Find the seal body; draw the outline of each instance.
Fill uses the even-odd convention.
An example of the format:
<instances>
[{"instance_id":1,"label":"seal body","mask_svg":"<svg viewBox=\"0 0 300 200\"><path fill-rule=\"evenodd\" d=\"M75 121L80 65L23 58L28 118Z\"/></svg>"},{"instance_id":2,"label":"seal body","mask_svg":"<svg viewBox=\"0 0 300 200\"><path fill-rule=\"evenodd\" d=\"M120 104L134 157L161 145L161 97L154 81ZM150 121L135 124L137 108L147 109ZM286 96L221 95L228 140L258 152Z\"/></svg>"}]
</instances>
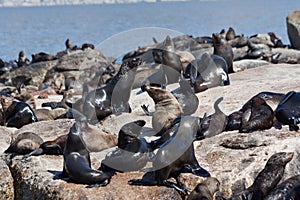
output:
<instances>
[{"instance_id":1,"label":"seal body","mask_svg":"<svg viewBox=\"0 0 300 200\"><path fill-rule=\"evenodd\" d=\"M70 129L67 140L66 146L63 154L64 160L64 171L72 182L83 184L99 184L102 186L109 184L110 176L98 170L91 169L91 164L89 152L84 141L82 137L81 130L87 124L79 122L76 122Z\"/></svg>"},{"instance_id":2,"label":"seal body","mask_svg":"<svg viewBox=\"0 0 300 200\"><path fill-rule=\"evenodd\" d=\"M156 86L150 86L144 85L141 87L142 91L146 91L148 94L153 100L155 104L155 110L152 115L152 126L157 136L158 135L162 135L164 132L174 119L178 117L183 114L182 108L181 107L179 103L175 97L172 93L164 89L160 88Z\"/></svg>"},{"instance_id":3,"label":"seal body","mask_svg":"<svg viewBox=\"0 0 300 200\"><path fill-rule=\"evenodd\" d=\"M220 183L216 178L213 177L209 177L201 183L198 184L194 189L189 196L187 200L207 200L211 200L215 199L213 197L215 192L219 191Z\"/></svg>"},{"instance_id":4,"label":"seal body","mask_svg":"<svg viewBox=\"0 0 300 200\"><path fill-rule=\"evenodd\" d=\"M139 138L141 131L142 127L145 125L145 121L141 120L136 120L138 121L131 122L124 125L119 132L118 143L118 148L114 151L107 154L105 158L101 163L101 169L104 171L108 169L112 169L114 171L124 172L131 171L136 171L141 169L147 164L148 160L147 152L148 150L148 146L146 140L143 138Z\"/></svg>"},{"instance_id":5,"label":"seal body","mask_svg":"<svg viewBox=\"0 0 300 200\"><path fill-rule=\"evenodd\" d=\"M89 122L99 121L103 119L113 113L131 112L131 110L128 102L134 79L136 69L141 63L141 59L133 59L128 61L124 61L121 66L119 71L115 77L111 81L104 85L88 93L83 104L83 114L88 118Z\"/></svg>"},{"instance_id":6,"label":"seal body","mask_svg":"<svg viewBox=\"0 0 300 200\"><path fill-rule=\"evenodd\" d=\"M15 153L19 154L24 155L33 151L34 150L36 150L43 142L42 138L36 134L31 132L25 132L20 134L19 134L15 140L12 140L10 145L8 148L4 153Z\"/></svg>"},{"instance_id":7,"label":"seal body","mask_svg":"<svg viewBox=\"0 0 300 200\"><path fill-rule=\"evenodd\" d=\"M233 73L233 57L234 57L232 48L230 44L228 44L228 43L221 35L217 33L213 33L212 35L213 41L214 50L213 54L218 55L224 58L227 64L228 68L228 73Z\"/></svg>"},{"instance_id":8,"label":"seal body","mask_svg":"<svg viewBox=\"0 0 300 200\"><path fill-rule=\"evenodd\" d=\"M298 125L297 125L300 121L299 119L300 115L300 93L294 92L296 91L291 91L284 95L282 99L279 103L278 106L275 111L275 115L278 121L285 125L289 125L289 129L292 131L298 131L299 129Z\"/></svg>"},{"instance_id":9,"label":"seal body","mask_svg":"<svg viewBox=\"0 0 300 200\"><path fill-rule=\"evenodd\" d=\"M267 200L281 199L285 200L292 199L297 200L295 199L300 199L300 175L296 175L284 181L278 185L275 189L271 191L267 197L264 199Z\"/></svg>"},{"instance_id":10,"label":"seal body","mask_svg":"<svg viewBox=\"0 0 300 200\"><path fill-rule=\"evenodd\" d=\"M17 102L18 101L13 101L11 105L6 109L5 113L6 121L6 125L9 127L13 127L20 128L25 125L28 124L39 121L35 114L32 108L26 103L21 101Z\"/></svg>"},{"instance_id":11,"label":"seal body","mask_svg":"<svg viewBox=\"0 0 300 200\"><path fill-rule=\"evenodd\" d=\"M283 176L286 164L293 158L293 152L278 152L280 153L273 154L269 159L266 164L264 168L258 175L255 179L253 184L248 188L244 191L233 196L231 200L240 200L244 199L249 200L253 199L254 200L261 200L266 197L271 190L274 189L279 182Z\"/></svg>"}]
</instances>

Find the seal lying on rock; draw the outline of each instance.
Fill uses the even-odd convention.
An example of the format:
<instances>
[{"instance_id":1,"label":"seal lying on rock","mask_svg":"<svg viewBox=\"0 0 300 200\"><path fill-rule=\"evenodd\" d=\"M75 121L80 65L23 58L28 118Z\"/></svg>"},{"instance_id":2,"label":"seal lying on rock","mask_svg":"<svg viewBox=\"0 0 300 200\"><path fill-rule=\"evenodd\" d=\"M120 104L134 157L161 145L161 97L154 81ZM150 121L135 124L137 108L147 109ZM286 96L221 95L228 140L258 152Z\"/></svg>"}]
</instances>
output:
<instances>
[{"instance_id":1,"label":"seal lying on rock","mask_svg":"<svg viewBox=\"0 0 300 200\"><path fill-rule=\"evenodd\" d=\"M99 170L92 169L91 164L89 152L90 152L86 145L86 144L82 136L81 129L85 128L86 124L80 121L75 123L70 129L68 134L66 146L63 154L64 160L64 173L71 181L75 183L86 184L97 184L97 186L104 186L108 184L110 180L111 176Z\"/></svg>"},{"instance_id":2,"label":"seal lying on rock","mask_svg":"<svg viewBox=\"0 0 300 200\"><path fill-rule=\"evenodd\" d=\"M23 155L27 154L37 149L43 142L42 138L36 134L31 132L26 132L19 134L15 140L12 140L10 145L7 150L4 151L4 153L15 153Z\"/></svg>"},{"instance_id":3,"label":"seal lying on rock","mask_svg":"<svg viewBox=\"0 0 300 200\"><path fill-rule=\"evenodd\" d=\"M163 185L169 187L174 188L181 193L185 194L188 190L184 185L184 184L179 181L178 177L180 173L185 172L192 173L198 176L208 177L210 176L209 172L202 168L200 166L195 156L193 143L198 127L199 122L199 118L190 116L182 116L180 124L176 128L175 133L165 142L161 145L153 160L153 172L147 172L143 177L143 179L138 179L130 180L128 184L137 185ZM177 183L176 184L167 180L172 177L175 178Z\"/></svg>"},{"instance_id":4,"label":"seal lying on rock","mask_svg":"<svg viewBox=\"0 0 300 200\"><path fill-rule=\"evenodd\" d=\"M103 171L109 170L123 172L132 171L136 171L142 169L147 163L149 159L147 155L148 149L148 144L144 138L139 138L142 128L145 124L145 120L137 120L124 125L119 132L118 143L118 148L114 151L111 152L106 155L105 159L101 161L101 165L100 169Z\"/></svg>"},{"instance_id":5,"label":"seal lying on rock","mask_svg":"<svg viewBox=\"0 0 300 200\"><path fill-rule=\"evenodd\" d=\"M212 200L214 199L214 195L218 190L219 192L220 183L216 178L212 177L209 177L201 183L197 184L197 185L194 189L189 196L187 200Z\"/></svg>"},{"instance_id":6,"label":"seal lying on rock","mask_svg":"<svg viewBox=\"0 0 300 200\"><path fill-rule=\"evenodd\" d=\"M294 153L292 152L281 152L272 155L267 162L264 169L261 171L255 179L252 185L244 191L241 192L232 196L232 200L261 200L267 196L270 191L274 189L279 182L283 176L286 164L292 160Z\"/></svg>"},{"instance_id":7,"label":"seal lying on rock","mask_svg":"<svg viewBox=\"0 0 300 200\"><path fill-rule=\"evenodd\" d=\"M277 109L276 107L275 113L276 119L280 122L285 125L289 125L290 132L291 131L298 131L299 129L298 125L297 125L300 121L299 119L300 115L300 93L298 93L294 91L291 91L284 95L282 99L279 103Z\"/></svg>"},{"instance_id":8,"label":"seal lying on rock","mask_svg":"<svg viewBox=\"0 0 300 200\"><path fill-rule=\"evenodd\" d=\"M142 60L138 58L127 61L124 61L121 66L116 76L113 78L107 84L100 87L88 93L83 104L83 114L88 118L89 122L93 123L98 120L99 121L103 119L113 113L130 112L132 111L128 102L130 95L131 90L137 68L141 64Z\"/></svg>"}]
</instances>

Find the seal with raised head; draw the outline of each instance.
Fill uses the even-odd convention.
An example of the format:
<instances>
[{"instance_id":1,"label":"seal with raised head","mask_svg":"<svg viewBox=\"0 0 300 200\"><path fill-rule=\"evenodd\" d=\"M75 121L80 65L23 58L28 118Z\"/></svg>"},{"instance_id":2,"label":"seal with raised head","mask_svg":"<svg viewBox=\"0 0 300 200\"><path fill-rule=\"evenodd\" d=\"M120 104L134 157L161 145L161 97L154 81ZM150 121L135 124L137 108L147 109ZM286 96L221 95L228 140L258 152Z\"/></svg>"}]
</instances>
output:
<instances>
[{"instance_id":1,"label":"seal with raised head","mask_svg":"<svg viewBox=\"0 0 300 200\"><path fill-rule=\"evenodd\" d=\"M201 183L197 184L197 185L191 193L187 199L188 200L212 200L214 199L214 195L218 190L219 192L220 183L217 178L211 177L209 177Z\"/></svg>"},{"instance_id":2,"label":"seal with raised head","mask_svg":"<svg viewBox=\"0 0 300 200\"><path fill-rule=\"evenodd\" d=\"M191 85L194 89L195 93L201 92L213 87L220 86L230 85L230 82L228 74L228 66L226 62L221 56L215 55L210 55L206 53L203 53L200 58L194 60L187 66L185 76L187 79L189 76Z\"/></svg>"},{"instance_id":3,"label":"seal with raised head","mask_svg":"<svg viewBox=\"0 0 300 200\"><path fill-rule=\"evenodd\" d=\"M153 172L148 172L144 175L142 179L138 179L130 180L128 184L137 185L163 185L169 187L174 188L183 195L187 195L186 194L188 190L185 186L178 178L181 173L192 173L198 176L208 177L210 176L209 172L202 168L199 164L195 156L194 151L194 147L193 142L198 128L199 122L199 118L190 116L182 116L180 123L176 124L176 129L174 133L167 141L162 144L153 159ZM172 177L176 179L176 184L167 180Z\"/></svg>"},{"instance_id":4,"label":"seal with raised head","mask_svg":"<svg viewBox=\"0 0 300 200\"><path fill-rule=\"evenodd\" d=\"M299 129L298 125L297 125L300 121L300 97L300 93L298 93L294 91L291 91L289 92L283 96L276 109L275 112L276 119L280 122L285 125L289 125L289 130L292 131L298 131Z\"/></svg>"},{"instance_id":5,"label":"seal with raised head","mask_svg":"<svg viewBox=\"0 0 300 200\"><path fill-rule=\"evenodd\" d=\"M241 192L232 196L232 200L261 200L267 196L270 191L274 189L281 179L283 177L286 164L292 160L294 153L292 152L280 152L272 155L268 160L264 168L257 176L254 181L252 185L244 191Z\"/></svg>"},{"instance_id":6,"label":"seal with raised head","mask_svg":"<svg viewBox=\"0 0 300 200\"><path fill-rule=\"evenodd\" d=\"M153 100L155 104L155 110L152 114L152 126L155 132L155 135L162 135L173 120L182 115L183 113L182 109L178 101L172 93L165 89L161 89L161 85L153 84L151 85L145 85L141 86L142 91L146 91L148 94ZM146 112L147 114L147 109L145 105L141 106Z\"/></svg>"},{"instance_id":7,"label":"seal with raised head","mask_svg":"<svg viewBox=\"0 0 300 200\"><path fill-rule=\"evenodd\" d=\"M26 57L24 51L20 51L19 53L18 60L15 60L15 62L16 62L18 67L22 67L23 66L30 63L30 60L27 58Z\"/></svg>"},{"instance_id":8,"label":"seal with raised head","mask_svg":"<svg viewBox=\"0 0 300 200\"><path fill-rule=\"evenodd\" d=\"M33 110L27 103L20 101L13 101L11 105L7 108L5 112L6 124L7 127L13 127L20 128L25 125L28 124L39 121L35 114Z\"/></svg>"},{"instance_id":9,"label":"seal with raised head","mask_svg":"<svg viewBox=\"0 0 300 200\"><path fill-rule=\"evenodd\" d=\"M142 127L147 123L143 120L138 120L126 124L122 126L121 130L119 131L118 144L118 148L115 150L107 154L104 160L101 161L101 170L104 171L108 170L111 171L125 172L132 171L136 171L142 169L147 163L149 159L147 154L148 152L148 145L145 139L139 137L141 133Z\"/></svg>"},{"instance_id":10,"label":"seal with raised head","mask_svg":"<svg viewBox=\"0 0 300 200\"><path fill-rule=\"evenodd\" d=\"M216 33L214 33L212 34L214 50L213 54L220 56L224 58L227 64L228 68L228 73L233 73L233 59L234 57L232 48L230 44L229 45L225 38L223 38L220 34Z\"/></svg>"},{"instance_id":11,"label":"seal with raised head","mask_svg":"<svg viewBox=\"0 0 300 200\"><path fill-rule=\"evenodd\" d=\"M136 68L143 62L138 58L134 59L125 61L122 64L117 74L106 84L88 93L83 104L83 113L88 119L90 123L93 123L99 121L112 114L112 113L131 112L130 106L128 102L130 95L135 75ZM111 97L114 96L114 98Z\"/></svg>"},{"instance_id":12,"label":"seal with raised head","mask_svg":"<svg viewBox=\"0 0 300 200\"><path fill-rule=\"evenodd\" d=\"M25 132L20 134L19 134L16 139L12 140L10 145L7 150L4 151L4 153L15 153L23 155L27 154L37 149L43 143L43 139L39 136L37 134L30 132Z\"/></svg>"},{"instance_id":13,"label":"seal with raised head","mask_svg":"<svg viewBox=\"0 0 300 200\"><path fill-rule=\"evenodd\" d=\"M108 184L110 180L111 176L99 170L91 169L91 162L89 152L90 152L83 138L81 129L85 129L86 123L82 123L81 121L76 121L70 129L68 134L66 146L63 155L64 159L63 172L71 181L75 183L86 184L97 184L97 186L104 186Z\"/></svg>"},{"instance_id":14,"label":"seal with raised head","mask_svg":"<svg viewBox=\"0 0 300 200\"><path fill-rule=\"evenodd\" d=\"M300 199L300 175L296 175L282 182L278 185L277 185L275 189L273 189L265 199L265 200L284 199L289 200L289 199L293 200Z\"/></svg>"}]
</instances>

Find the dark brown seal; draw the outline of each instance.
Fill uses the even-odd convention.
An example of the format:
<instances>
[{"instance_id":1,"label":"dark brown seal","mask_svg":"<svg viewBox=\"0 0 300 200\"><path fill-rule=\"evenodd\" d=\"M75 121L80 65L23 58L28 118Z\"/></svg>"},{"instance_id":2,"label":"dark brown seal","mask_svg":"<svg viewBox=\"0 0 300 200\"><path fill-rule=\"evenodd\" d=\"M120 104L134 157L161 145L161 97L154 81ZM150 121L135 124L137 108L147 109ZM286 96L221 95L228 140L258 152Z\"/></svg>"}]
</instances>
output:
<instances>
[{"instance_id":1,"label":"dark brown seal","mask_svg":"<svg viewBox=\"0 0 300 200\"><path fill-rule=\"evenodd\" d=\"M233 51L231 46L221 35L217 33L213 33L212 35L213 41L214 50L213 54L218 55L224 58L227 64L228 68L228 73L232 73L234 72L233 69Z\"/></svg>"},{"instance_id":2,"label":"dark brown seal","mask_svg":"<svg viewBox=\"0 0 300 200\"><path fill-rule=\"evenodd\" d=\"M143 120L138 120L126 124L122 126L121 130L119 132L118 143L118 147L115 151L110 152L106 155L105 159L101 161L101 170L104 171L108 170L111 171L125 172L132 171L136 171L142 169L147 163L149 159L147 155L148 149L148 145L145 139L140 137L141 131L146 122Z\"/></svg>"},{"instance_id":3,"label":"dark brown seal","mask_svg":"<svg viewBox=\"0 0 300 200\"><path fill-rule=\"evenodd\" d=\"M226 36L225 37L227 41L235 39L236 35L234 29L231 27L230 26L227 32L226 31Z\"/></svg>"},{"instance_id":4,"label":"dark brown seal","mask_svg":"<svg viewBox=\"0 0 300 200\"><path fill-rule=\"evenodd\" d=\"M91 169L91 162L90 158L89 151L83 138L81 129L85 129L86 123L79 122L74 123L70 130L68 134L66 146L63 154L64 160L64 168L63 172L71 181L75 183L86 184L97 184L97 186L104 186L108 184L111 176L99 170Z\"/></svg>"},{"instance_id":5,"label":"dark brown seal","mask_svg":"<svg viewBox=\"0 0 300 200\"><path fill-rule=\"evenodd\" d=\"M178 191L185 196L188 190L184 185L178 178L181 173L192 173L198 176L208 177L210 176L209 172L202 168L199 164L195 156L194 151L194 147L193 143L198 127L199 122L199 118L190 116L182 116L180 123L177 124L173 134L168 140L161 145L158 151L153 159L153 172L149 172L144 175L142 179L129 180L129 183L133 185L163 185L169 187L174 188ZM176 184L167 180L172 177L176 179Z\"/></svg>"},{"instance_id":6,"label":"dark brown seal","mask_svg":"<svg viewBox=\"0 0 300 200\"><path fill-rule=\"evenodd\" d=\"M290 131L298 131L299 129L298 125L297 125L300 121L299 119L300 115L300 93L298 93L294 91L290 91L285 95L283 96L276 109L275 112L276 119L280 122L285 125L289 125L289 127Z\"/></svg>"},{"instance_id":7,"label":"dark brown seal","mask_svg":"<svg viewBox=\"0 0 300 200\"><path fill-rule=\"evenodd\" d=\"M293 158L294 153L292 152L281 152L272 155L267 162L263 170L259 173L255 179L253 184L248 188L244 191L235 195L232 196L232 200L261 200L266 197L269 192L276 187L276 186L279 182L283 176L286 164Z\"/></svg>"},{"instance_id":8,"label":"dark brown seal","mask_svg":"<svg viewBox=\"0 0 300 200\"><path fill-rule=\"evenodd\" d=\"M30 62L35 63L40 62L49 61L57 59L55 56L42 52L36 54L32 54L32 61Z\"/></svg>"},{"instance_id":9,"label":"dark brown seal","mask_svg":"<svg viewBox=\"0 0 300 200\"><path fill-rule=\"evenodd\" d=\"M163 89L154 85L145 85L141 86L142 91L147 91L148 95L152 98L155 104L155 110L152 114L152 126L155 132L155 135L162 135L173 120L182 115L183 113L182 109L179 103L173 94L165 89Z\"/></svg>"},{"instance_id":10,"label":"dark brown seal","mask_svg":"<svg viewBox=\"0 0 300 200\"><path fill-rule=\"evenodd\" d=\"M23 155L27 154L37 149L43 142L42 138L36 134L31 132L25 132L20 134L19 134L16 139L12 140L10 145L8 148L4 153L15 153Z\"/></svg>"},{"instance_id":11,"label":"dark brown seal","mask_svg":"<svg viewBox=\"0 0 300 200\"><path fill-rule=\"evenodd\" d=\"M214 199L214 195L218 190L219 192L220 183L217 178L211 177L209 177L201 183L197 184L197 185L194 189L189 196L187 200L212 200Z\"/></svg>"},{"instance_id":12,"label":"dark brown seal","mask_svg":"<svg viewBox=\"0 0 300 200\"><path fill-rule=\"evenodd\" d=\"M24 51L20 51L19 53L18 60L15 60L15 62L16 62L18 67L22 67L23 66L30 63L30 60L27 58L26 57Z\"/></svg>"},{"instance_id":13,"label":"dark brown seal","mask_svg":"<svg viewBox=\"0 0 300 200\"><path fill-rule=\"evenodd\" d=\"M273 189L265 199L266 200L271 200L284 199L288 200L291 199L296 200L300 198L300 175L296 175L284 181L278 185L277 186L275 189Z\"/></svg>"}]
</instances>

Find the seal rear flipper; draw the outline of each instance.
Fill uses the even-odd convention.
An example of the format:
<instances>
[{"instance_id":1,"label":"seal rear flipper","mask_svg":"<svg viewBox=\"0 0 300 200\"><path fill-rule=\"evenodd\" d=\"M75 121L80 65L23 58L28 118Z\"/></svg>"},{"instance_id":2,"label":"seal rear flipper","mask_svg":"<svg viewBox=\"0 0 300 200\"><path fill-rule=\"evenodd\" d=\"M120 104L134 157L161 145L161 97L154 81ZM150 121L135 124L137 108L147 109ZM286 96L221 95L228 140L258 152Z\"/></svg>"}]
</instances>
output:
<instances>
[{"instance_id":1,"label":"seal rear flipper","mask_svg":"<svg viewBox=\"0 0 300 200\"><path fill-rule=\"evenodd\" d=\"M141 107L146 115L148 116L152 116L154 114L152 113L148 110L149 104L147 107L144 103L142 106L141 104Z\"/></svg>"},{"instance_id":2,"label":"seal rear flipper","mask_svg":"<svg viewBox=\"0 0 300 200\"><path fill-rule=\"evenodd\" d=\"M278 106L283 104L287 102L292 96L296 94L296 92L295 91L291 91L289 92L285 95L284 96L279 103Z\"/></svg>"},{"instance_id":3,"label":"seal rear flipper","mask_svg":"<svg viewBox=\"0 0 300 200\"><path fill-rule=\"evenodd\" d=\"M187 196L190 191L184 184L180 183L179 185L166 180L163 180L165 181L161 181L163 182L158 185L160 185L175 189L182 197Z\"/></svg>"}]
</instances>

